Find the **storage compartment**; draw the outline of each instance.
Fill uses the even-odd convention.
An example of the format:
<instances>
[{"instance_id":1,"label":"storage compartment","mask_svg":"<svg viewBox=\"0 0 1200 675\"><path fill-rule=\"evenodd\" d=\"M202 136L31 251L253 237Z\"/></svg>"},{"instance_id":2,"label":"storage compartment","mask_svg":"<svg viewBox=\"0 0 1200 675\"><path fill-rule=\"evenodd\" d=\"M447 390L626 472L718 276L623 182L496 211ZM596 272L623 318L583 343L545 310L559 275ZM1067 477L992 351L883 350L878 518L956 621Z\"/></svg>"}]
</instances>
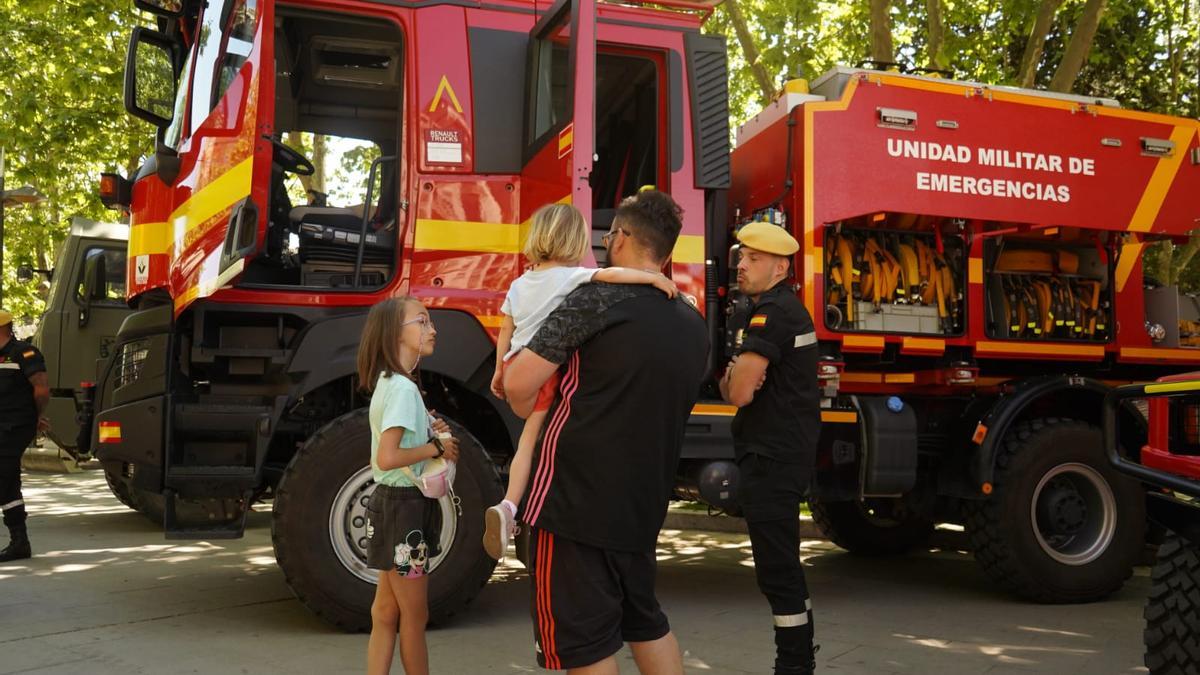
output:
<instances>
[{"instance_id":1,"label":"storage compartment","mask_svg":"<svg viewBox=\"0 0 1200 675\"><path fill-rule=\"evenodd\" d=\"M1070 241L997 237L985 243L986 298L988 309L986 326L989 337L1005 339L1107 342L1112 333L1110 273L1107 253L1093 244Z\"/></svg>"},{"instance_id":2,"label":"storage compartment","mask_svg":"<svg viewBox=\"0 0 1200 675\"><path fill-rule=\"evenodd\" d=\"M947 221L939 219L922 222L923 218L905 214L880 214L871 218L827 228L825 239L825 324L831 330L896 334L957 335L962 333L964 321L963 295L965 250L961 236L943 231Z\"/></svg>"},{"instance_id":3,"label":"storage compartment","mask_svg":"<svg viewBox=\"0 0 1200 675\"><path fill-rule=\"evenodd\" d=\"M1168 348L1200 348L1200 299L1193 295L1181 293L1176 286L1145 289L1145 309L1146 319L1152 338L1159 334L1162 338L1153 340L1154 346Z\"/></svg>"}]
</instances>

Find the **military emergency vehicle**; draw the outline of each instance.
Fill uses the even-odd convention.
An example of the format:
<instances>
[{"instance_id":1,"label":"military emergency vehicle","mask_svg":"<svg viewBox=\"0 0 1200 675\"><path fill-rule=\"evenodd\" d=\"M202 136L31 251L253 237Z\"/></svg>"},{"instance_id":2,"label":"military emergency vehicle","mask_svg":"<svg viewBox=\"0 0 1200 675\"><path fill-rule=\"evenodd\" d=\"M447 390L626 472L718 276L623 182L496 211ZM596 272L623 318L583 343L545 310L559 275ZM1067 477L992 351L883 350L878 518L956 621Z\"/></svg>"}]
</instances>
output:
<instances>
[{"instance_id":1,"label":"military emergency vehicle","mask_svg":"<svg viewBox=\"0 0 1200 675\"><path fill-rule=\"evenodd\" d=\"M159 17L157 30L135 29L126 63L126 108L159 127L158 149L133 177L105 176L105 200L131 209L127 290L137 311L124 322L95 396L94 444L110 478L144 503L159 502L167 535L188 538L240 536L251 503L272 496L275 553L293 590L316 613L348 629L368 626L373 577L363 564L364 505L371 486L365 404L353 375L355 350L368 306L384 297L411 292L426 301L440 334L437 354L420 365L428 399L466 438L457 486L460 503L444 500L447 527L429 592L435 621L464 608L494 567L479 545L483 508L500 497L498 470L511 457L519 422L488 391L502 297L523 264L519 254L527 217L544 202L569 201L591 216L597 260L617 202L647 183L670 192L685 210L684 228L666 273L698 300L710 327L714 375L726 362L745 304L729 280L731 229L745 220L766 218L791 229L803 245L794 267L803 298L817 319L826 402L813 514L837 543L857 552L895 552L922 543L936 521L965 522L978 558L1002 585L1041 601L1098 599L1120 585L1143 541L1144 495L1106 466L1099 437L1099 404L1112 381L1200 361L1173 333L1186 318L1145 304L1138 253L1148 240L1184 233L1197 217L1196 122L1122 110L1115 102L846 68L786 92L744 130L731 162L724 41L699 32L710 6L682 0L642 7L581 0L457 2L215 0L137 3ZM728 428L733 412L710 387L690 420L678 495L733 509L736 477ZM286 184L315 167L280 136L298 130L357 142L374 158L366 178L340 206L294 205ZM1141 447L1132 423L1127 447Z\"/></svg>"}]
</instances>

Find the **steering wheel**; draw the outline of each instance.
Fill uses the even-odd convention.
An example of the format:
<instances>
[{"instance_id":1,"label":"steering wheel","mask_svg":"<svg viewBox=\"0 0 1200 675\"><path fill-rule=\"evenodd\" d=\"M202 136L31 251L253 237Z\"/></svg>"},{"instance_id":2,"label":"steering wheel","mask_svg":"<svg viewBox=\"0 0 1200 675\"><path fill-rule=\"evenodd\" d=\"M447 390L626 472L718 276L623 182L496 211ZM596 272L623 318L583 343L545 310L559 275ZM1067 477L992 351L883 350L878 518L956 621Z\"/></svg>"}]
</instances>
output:
<instances>
[{"instance_id":1,"label":"steering wheel","mask_svg":"<svg viewBox=\"0 0 1200 675\"><path fill-rule=\"evenodd\" d=\"M272 160L282 167L283 171L302 176L312 176L315 172L315 167L310 160L277 138L269 137L274 149Z\"/></svg>"}]
</instances>

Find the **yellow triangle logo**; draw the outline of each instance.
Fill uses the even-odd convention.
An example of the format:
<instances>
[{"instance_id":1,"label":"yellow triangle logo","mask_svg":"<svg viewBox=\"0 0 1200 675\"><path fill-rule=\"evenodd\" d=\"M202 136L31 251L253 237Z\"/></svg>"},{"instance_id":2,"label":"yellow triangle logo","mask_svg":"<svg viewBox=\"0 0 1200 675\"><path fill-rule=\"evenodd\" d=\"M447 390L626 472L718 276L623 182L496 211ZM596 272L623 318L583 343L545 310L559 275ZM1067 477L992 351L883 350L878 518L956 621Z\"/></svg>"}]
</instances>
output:
<instances>
[{"instance_id":1,"label":"yellow triangle logo","mask_svg":"<svg viewBox=\"0 0 1200 675\"><path fill-rule=\"evenodd\" d=\"M429 108L429 112L434 112L439 104L444 93L448 93L450 101L454 108L458 113L464 112L445 74L441 79L433 99Z\"/></svg>"}]
</instances>

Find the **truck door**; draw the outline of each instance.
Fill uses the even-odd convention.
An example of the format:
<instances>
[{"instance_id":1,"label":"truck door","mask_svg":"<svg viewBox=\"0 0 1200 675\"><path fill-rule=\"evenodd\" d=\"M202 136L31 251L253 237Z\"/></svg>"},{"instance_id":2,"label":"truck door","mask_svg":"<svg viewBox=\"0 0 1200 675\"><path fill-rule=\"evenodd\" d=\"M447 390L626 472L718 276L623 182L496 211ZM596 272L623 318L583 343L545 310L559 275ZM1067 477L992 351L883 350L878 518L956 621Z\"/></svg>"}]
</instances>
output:
<instances>
[{"instance_id":1,"label":"truck door","mask_svg":"<svg viewBox=\"0 0 1200 675\"><path fill-rule=\"evenodd\" d=\"M595 62L595 0L559 0L536 24L530 34L526 84L525 148L522 175L521 214L524 222L540 206L553 202L572 203L591 221L592 193L590 182L595 150L594 134Z\"/></svg>"},{"instance_id":2,"label":"truck door","mask_svg":"<svg viewBox=\"0 0 1200 675\"><path fill-rule=\"evenodd\" d=\"M273 0L210 0L200 12L190 73L183 74L189 90L187 106L188 122L179 149L181 174L175 185L175 208L168 223L168 243L173 251L170 274L171 291L177 313L195 299L207 296L236 279L264 241L268 217L269 189L273 155L278 153L271 138L274 120L274 59Z\"/></svg>"}]
</instances>

